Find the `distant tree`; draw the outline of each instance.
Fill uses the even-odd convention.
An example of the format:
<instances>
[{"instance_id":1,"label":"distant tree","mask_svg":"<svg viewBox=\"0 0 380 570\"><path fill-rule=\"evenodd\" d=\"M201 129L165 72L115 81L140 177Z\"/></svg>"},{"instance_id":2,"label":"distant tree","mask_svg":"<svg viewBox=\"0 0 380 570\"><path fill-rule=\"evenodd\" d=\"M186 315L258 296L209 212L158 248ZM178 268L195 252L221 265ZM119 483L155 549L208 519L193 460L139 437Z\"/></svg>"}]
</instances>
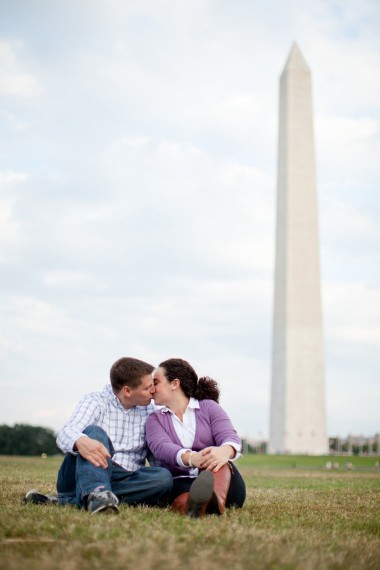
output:
<instances>
[{"instance_id":1,"label":"distant tree","mask_svg":"<svg viewBox=\"0 0 380 570\"><path fill-rule=\"evenodd\" d=\"M0 425L0 454L5 454L10 455L9 450L11 449L13 437L12 433L12 429L10 426L4 425Z\"/></svg>"},{"instance_id":2,"label":"distant tree","mask_svg":"<svg viewBox=\"0 0 380 570\"><path fill-rule=\"evenodd\" d=\"M48 455L57 454L59 451L56 445L56 436L52 430L48 428L33 426L26 424L16 424L12 427L5 425L0 425L0 455L25 455L27 456L40 455L45 452Z\"/></svg>"}]
</instances>

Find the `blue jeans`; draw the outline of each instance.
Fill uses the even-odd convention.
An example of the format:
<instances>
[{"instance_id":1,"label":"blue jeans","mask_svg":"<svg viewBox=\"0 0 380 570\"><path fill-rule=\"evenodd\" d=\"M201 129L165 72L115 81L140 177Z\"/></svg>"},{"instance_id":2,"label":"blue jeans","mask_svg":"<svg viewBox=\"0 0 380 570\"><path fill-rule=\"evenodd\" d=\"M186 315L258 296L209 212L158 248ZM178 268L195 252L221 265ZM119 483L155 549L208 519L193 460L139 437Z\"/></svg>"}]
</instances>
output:
<instances>
[{"instance_id":1,"label":"blue jeans","mask_svg":"<svg viewBox=\"0 0 380 570\"><path fill-rule=\"evenodd\" d=\"M79 509L83 506L84 498L95 489L99 487L113 492L121 502L133 505L145 504L150 506L157 505L167 505L173 484L172 475L167 469L160 467L146 467L133 471L128 471L108 458L108 468L97 467L79 455L67 454L64 459L58 473L57 484L58 499L60 504L66 504L77 505ZM89 426L82 432L90 437L103 443L112 457L114 453L113 445L106 432L100 426Z\"/></svg>"}]
</instances>

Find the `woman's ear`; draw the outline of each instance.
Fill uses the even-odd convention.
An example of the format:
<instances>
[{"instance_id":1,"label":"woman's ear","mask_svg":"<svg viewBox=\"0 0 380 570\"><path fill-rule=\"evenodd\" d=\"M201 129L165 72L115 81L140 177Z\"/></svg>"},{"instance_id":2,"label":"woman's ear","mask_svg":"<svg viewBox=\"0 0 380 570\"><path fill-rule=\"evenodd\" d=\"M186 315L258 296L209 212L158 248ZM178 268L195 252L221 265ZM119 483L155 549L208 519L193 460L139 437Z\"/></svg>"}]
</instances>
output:
<instances>
[{"instance_id":1,"label":"woman's ear","mask_svg":"<svg viewBox=\"0 0 380 570\"><path fill-rule=\"evenodd\" d=\"M180 381L179 379L175 379L171 382L172 390L178 389L180 386Z\"/></svg>"}]
</instances>

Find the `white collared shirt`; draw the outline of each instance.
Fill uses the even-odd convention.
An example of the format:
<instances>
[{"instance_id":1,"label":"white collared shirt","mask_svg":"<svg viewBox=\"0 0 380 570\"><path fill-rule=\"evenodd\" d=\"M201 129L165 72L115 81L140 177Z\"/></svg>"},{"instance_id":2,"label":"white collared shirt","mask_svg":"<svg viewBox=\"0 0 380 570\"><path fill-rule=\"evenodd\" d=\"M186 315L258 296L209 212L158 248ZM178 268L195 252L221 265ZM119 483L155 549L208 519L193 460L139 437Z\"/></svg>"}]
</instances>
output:
<instances>
[{"instance_id":1,"label":"white collared shirt","mask_svg":"<svg viewBox=\"0 0 380 570\"><path fill-rule=\"evenodd\" d=\"M188 451L192 451L192 447L194 442L196 429L196 415L195 410L200 408L199 401L192 396L184 413L182 422L175 413L166 406L161 409L161 413L170 413L174 428L178 436L179 440L184 447L177 452L177 464L181 467L188 468L188 465L185 465L182 460L182 456ZM230 445L235 449L236 453L232 461L236 459L240 456L241 447L235 442L230 442L226 441L221 445ZM186 476L191 477L196 477L198 474L198 468L191 468Z\"/></svg>"},{"instance_id":2,"label":"white collared shirt","mask_svg":"<svg viewBox=\"0 0 380 570\"><path fill-rule=\"evenodd\" d=\"M170 412L174 428L181 443L184 447L177 452L177 464L182 467L188 468L189 467L182 462L182 455L187 451L191 451L195 438L196 424L195 409L199 409L199 401L192 396L184 413L182 421L178 418L179 417L166 406L160 411L163 413ZM189 470L188 476L198 476L198 468L194 468Z\"/></svg>"}]
</instances>

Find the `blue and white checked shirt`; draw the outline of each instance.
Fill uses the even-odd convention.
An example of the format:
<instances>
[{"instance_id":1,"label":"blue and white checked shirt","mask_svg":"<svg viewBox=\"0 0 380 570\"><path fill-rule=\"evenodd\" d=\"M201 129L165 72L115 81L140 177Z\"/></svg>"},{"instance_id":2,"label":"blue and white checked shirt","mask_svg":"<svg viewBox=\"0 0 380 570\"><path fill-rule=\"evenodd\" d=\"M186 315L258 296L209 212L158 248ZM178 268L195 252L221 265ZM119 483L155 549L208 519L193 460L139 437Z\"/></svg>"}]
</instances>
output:
<instances>
[{"instance_id":1,"label":"blue and white checked shirt","mask_svg":"<svg viewBox=\"0 0 380 570\"><path fill-rule=\"evenodd\" d=\"M129 471L135 471L140 468L144 467L148 452L145 433L145 424L149 415L156 407L152 404L145 406L136 406L129 409L124 408L120 401L113 392L111 386L107 385L101 392L94 392L86 395L79 403L70 419L59 432L57 438L57 446L65 453L74 453L73 447L77 439L84 435L82 430L91 425L97 425L104 429L112 441L115 451L113 458L111 459Z\"/></svg>"}]
</instances>

